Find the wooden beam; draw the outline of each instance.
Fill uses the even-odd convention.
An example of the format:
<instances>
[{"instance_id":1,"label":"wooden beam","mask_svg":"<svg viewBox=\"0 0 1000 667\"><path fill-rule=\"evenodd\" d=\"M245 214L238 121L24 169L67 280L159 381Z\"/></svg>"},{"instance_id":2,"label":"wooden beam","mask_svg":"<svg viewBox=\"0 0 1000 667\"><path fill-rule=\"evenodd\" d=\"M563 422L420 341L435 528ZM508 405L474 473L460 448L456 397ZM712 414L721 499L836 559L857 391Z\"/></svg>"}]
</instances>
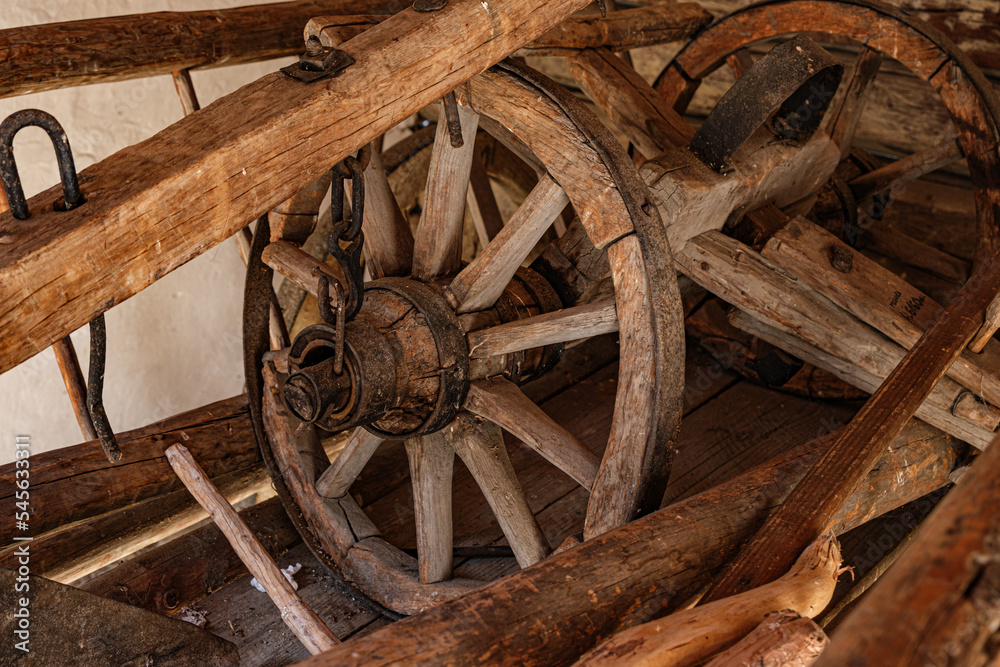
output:
<instances>
[{"instance_id":1,"label":"wooden beam","mask_svg":"<svg viewBox=\"0 0 1000 667\"><path fill-rule=\"evenodd\" d=\"M733 555L763 517L780 502L830 442L829 436L802 446L771 462L703 493L598 536L532 567L420 614L300 663L304 667L356 665L479 663L503 654L505 661L526 665L565 665L618 629L634 626L676 608L709 579L710 573ZM912 422L834 522L839 533L946 483L963 446L920 422Z\"/></svg>"},{"instance_id":2,"label":"wooden beam","mask_svg":"<svg viewBox=\"0 0 1000 667\"><path fill-rule=\"evenodd\" d=\"M320 14L357 14L388 13L402 6L390 0L306 0L205 11L148 13L11 28L0 32L0 98L72 86L169 74L186 69L216 67L296 55L304 50L303 28L309 19Z\"/></svg>"},{"instance_id":3,"label":"wooden beam","mask_svg":"<svg viewBox=\"0 0 1000 667\"><path fill-rule=\"evenodd\" d=\"M32 542L32 572L63 583L72 583L138 551L194 526L208 517L207 513L193 501L187 491L182 488L164 495L153 497L89 519L77 522L35 537ZM272 482L264 464L258 463L214 479L215 483L231 503L243 502L250 498L261 501L273 496ZM18 542L0 549L0 567L15 567L17 563L16 551Z\"/></svg>"},{"instance_id":4,"label":"wooden beam","mask_svg":"<svg viewBox=\"0 0 1000 667\"><path fill-rule=\"evenodd\" d=\"M350 153L526 43L585 4L587 0L556 0L542 4L521 0L452 0L441 12L421 13L406 9L341 46L357 61L336 77L308 85L279 72L261 78L144 141L82 171L79 179L88 203L67 213L52 210L61 188L53 188L31 199L32 218L15 223L9 212L0 215L0 328L5 334L0 350L1 374L229 236L266 211L297 193Z\"/></svg>"},{"instance_id":5,"label":"wooden beam","mask_svg":"<svg viewBox=\"0 0 1000 667\"><path fill-rule=\"evenodd\" d=\"M183 442L202 458L210 475L220 476L260 461L244 394L183 413L142 428L117 434L124 456L116 463L109 463L100 444L97 440L70 447L36 454L31 457L31 501L34 506L46 508L32 517L31 528L35 535L179 489L180 485L165 459L164 452L172 443ZM15 463L0 466L0 501L12 503L15 490ZM9 544L14 533L14 516L0 518L0 547Z\"/></svg>"},{"instance_id":6,"label":"wooden beam","mask_svg":"<svg viewBox=\"0 0 1000 667\"><path fill-rule=\"evenodd\" d=\"M995 254L969 281L912 348L796 488L779 510L769 518L736 560L713 585L704 601L712 601L771 581L786 571L802 548L823 533L848 496L854 491L967 344L982 322L983 312L1000 287L1000 254Z\"/></svg>"},{"instance_id":7,"label":"wooden beam","mask_svg":"<svg viewBox=\"0 0 1000 667\"><path fill-rule=\"evenodd\" d=\"M942 306L898 276L849 246L830 233L805 219L799 218L791 222L768 242L761 254L776 265L789 271L835 303L904 347L910 348L933 323L943 310ZM964 351L948 371L948 375L994 405L1000 404L1000 344L996 344L983 356Z\"/></svg>"},{"instance_id":8,"label":"wooden beam","mask_svg":"<svg viewBox=\"0 0 1000 667\"><path fill-rule=\"evenodd\" d=\"M996 441L975 460L952 492L948 494L920 528L912 543L893 566L887 571L838 628L833 641L816 666L932 664L944 655L953 664L987 664L996 653L992 642L1000 616L995 601L1000 590L1000 571L997 564L1000 553L1000 478L995 474L1000 460L1000 448Z\"/></svg>"}]
</instances>

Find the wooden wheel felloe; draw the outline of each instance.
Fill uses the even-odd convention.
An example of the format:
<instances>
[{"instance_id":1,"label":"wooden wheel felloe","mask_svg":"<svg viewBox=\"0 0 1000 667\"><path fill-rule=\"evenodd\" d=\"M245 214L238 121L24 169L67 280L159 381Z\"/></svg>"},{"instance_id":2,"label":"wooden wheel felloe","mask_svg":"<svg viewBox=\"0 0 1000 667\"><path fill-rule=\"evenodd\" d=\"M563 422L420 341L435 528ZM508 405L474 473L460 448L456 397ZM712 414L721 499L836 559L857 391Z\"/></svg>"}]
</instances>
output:
<instances>
[{"instance_id":1,"label":"wooden wheel felloe","mask_svg":"<svg viewBox=\"0 0 1000 667\"><path fill-rule=\"evenodd\" d=\"M551 549L532 514L505 452L500 429L509 431L591 492L583 536L599 535L659 505L681 412L683 329L676 281L662 224L626 154L603 127L567 92L531 71L503 63L457 89L464 144L455 148L442 122L434 146L420 223L412 239L378 166L366 172L365 248L374 281L367 284L362 312L346 327L344 375L328 379L336 332L323 324L303 331L289 349L267 355L266 304L257 296L275 268L315 293L315 264L285 240L268 244L267 229L257 235L246 289L247 377L255 429L279 491L313 550L357 589L396 612L411 613L478 587L482 582L452 577L452 516L451 483L454 455L458 454L482 490L518 562L523 568L545 557ZM620 338L620 371L610 436L602 459L530 401L517 384L550 369L561 344L616 330ZM463 267L460 262L463 221L477 127L488 131L540 169L537 185L478 256ZM348 493L351 483L384 439L405 440L416 511L417 560L387 543ZM588 242L606 254L615 298L590 301L553 288L550 262L543 275L520 265L568 203L572 203ZM344 450L331 465L321 447L313 422L329 430L355 428Z\"/></svg>"}]
</instances>

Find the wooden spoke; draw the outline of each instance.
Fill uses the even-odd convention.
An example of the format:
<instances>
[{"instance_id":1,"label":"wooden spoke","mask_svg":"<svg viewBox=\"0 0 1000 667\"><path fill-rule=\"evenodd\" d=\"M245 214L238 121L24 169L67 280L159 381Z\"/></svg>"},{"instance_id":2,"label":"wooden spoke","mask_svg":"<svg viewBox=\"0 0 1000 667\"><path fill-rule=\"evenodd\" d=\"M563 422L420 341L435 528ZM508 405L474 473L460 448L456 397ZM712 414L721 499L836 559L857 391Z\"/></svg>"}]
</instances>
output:
<instances>
[{"instance_id":1,"label":"wooden spoke","mask_svg":"<svg viewBox=\"0 0 1000 667\"><path fill-rule=\"evenodd\" d=\"M565 309L476 331L470 332L467 337L472 358L484 358L557 343L578 340L619 330L614 300L604 300L589 304Z\"/></svg>"},{"instance_id":2,"label":"wooden spoke","mask_svg":"<svg viewBox=\"0 0 1000 667\"><path fill-rule=\"evenodd\" d=\"M888 189L895 185L911 181L963 158L964 154L957 138L950 138L935 145L860 176L850 181L849 185L856 198L860 199L874 193Z\"/></svg>"},{"instance_id":3,"label":"wooden spoke","mask_svg":"<svg viewBox=\"0 0 1000 667\"><path fill-rule=\"evenodd\" d=\"M338 277L339 271L336 267L332 267L321 262L307 253L295 244L287 241L276 241L268 245L263 252L263 259L265 263L281 275L294 282L311 295L317 296L319 273L326 273L332 281L342 281Z\"/></svg>"},{"instance_id":4,"label":"wooden spoke","mask_svg":"<svg viewBox=\"0 0 1000 667\"><path fill-rule=\"evenodd\" d=\"M452 482L454 451L448 444L444 436L439 432L430 435L411 439L405 443L412 483L416 526L420 583L434 583L450 578L452 570L453 537L452 522Z\"/></svg>"},{"instance_id":5,"label":"wooden spoke","mask_svg":"<svg viewBox=\"0 0 1000 667\"><path fill-rule=\"evenodd\" d=\"M52 348L78 423L85 440L96 440L97 436L87 405L87 388L71 338L67 336L53 344Z\"/></svg>"},{"instance_id":6,"label":"wooden spoke","mask_svg":"<svg viewBox=\"0 0 1000 667\"><path fill-rule=\"evenodd\" d=\"M373 147L370 161L364 173L365 187L365 217L363 228L365 240L366 268L370 269L372 278L407 275L411 268L414 242L409 226L400 209L386 177L379 154Z\"/></svg>"},{"instance_id":7,"label":"wooden spoke","mask_svg":"<svg viewBox=\"0 0 1000 667\"><path fill-rule=\"evenodd\" d=\"M566 193L549 175L545 174L491 244L464 269L457 276L448 288L459 304L458 312L463 313L481 310L494 304L524 260L556 218L569 203Z\"/></svg>"},{"instance_id":8,"label":"wooden spoke","mask_svg":"<svg viewBox=\"0 0 1000 667\"><path fill-rule=\"evenodd\" d=\"M316 490L322 496L330 498L338 498L344 496L383 440L365 429L360 427L355 429L343 450L328 468L322 474L316 482Z\"/></svg>"},{"instance_id":9,"label":"wooden spoke","mask_svg":"<svg viewBox=\"0 0 1000 667\"><path fill-rule=\"evenodd\" d=\"M480 244L484 249L493 240L503 227L504 223L495 198L486 169L479 159L473 159L470 175L469 190L467 194L467 204L470 210Z\"/></svg>"},{"instance_id":10,"label":"wooden spoke","mask_svg":"<svg viewBox=\"0 0 1000 667\"><path fill-rule=\"evenodd\" d=\"M468 107L458 106L464 143L459 149L452 146L443 108L437 128L426 188L423 211L421 215L414 246L413 265L413 275L422 280L457 272L460 268L462 237L466 198L479 116Z\"/></svg>"},{"instance_id":11,"label":"wooden spoke","mask_svg":"<svg viewBox=\"0 0 1000 667\"><path fill-rule=\"evenodd\" d=\"M275 292L273 287L268 290L269 308L269 336L272 350L279 350L290 345L290 336ZM234 235L238 250L245 266L248 261L253 235L248 226L243 228Z\"/></svg>"},{"instance_id":12,"label":"wooden spoke","mask_svg":"<svg viewBox=\"0 0 1000 667\"><path fill-rule=\"evenodd\" d=\"M471 383L465 408L471 412L499 425L524 442L587 489L592 486L600 465L600 457L591 451L578 439L548 416L513 383L503 378L497 378Z\"/></svg>"},{"instance_id":13,"label":"wooden spoke","mask_svg":"<svg viewBox=\"0 0 1000 667\"><path fill-rule=\"evenodd\" d=\"M864 109L866 100L883 59L883 53L865 45L859 53L849 81L841 86L842 90L839 107L830 109L827 133L834 142L841 150L841 158L846 157L850 152L859 121Z\"/></svg>"},{"instance_id":14,"label":"wooden spoke","mask_svg":"<svg viewBox=\"0 0 1000 667\"><path fill-rule=\"evenodd\" d=\"M687 145L694 133L694 129L664 101L662 97L634 70L608 51L587 49L568 59L571 72L592 99L628 137L642 154L649 158L655 157L672 147Z\"/></svg>"},{"instance_id":15,"label":"wooden spoke","mask_svg":"<svg viewBox=\"0 0 1000 667\"><path fill-rule=\"evenodd\" d=\"M501 430L497 425L462 411L453 423L443 431L448 442L461 458L472 474L485 496L521 567L528 567L542 560L550 551L548 543L528 505L520 485L516 478L504 445Z\"/></svg>"}]
</instances>

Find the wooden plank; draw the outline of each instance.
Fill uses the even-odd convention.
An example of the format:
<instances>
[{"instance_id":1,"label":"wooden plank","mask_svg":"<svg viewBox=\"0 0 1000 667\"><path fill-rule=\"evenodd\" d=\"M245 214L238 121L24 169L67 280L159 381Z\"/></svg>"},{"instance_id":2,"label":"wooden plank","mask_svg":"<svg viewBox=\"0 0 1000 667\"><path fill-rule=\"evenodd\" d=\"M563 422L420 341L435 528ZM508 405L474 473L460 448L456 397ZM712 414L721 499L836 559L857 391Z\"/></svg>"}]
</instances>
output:
<instances>
[{"instance_id":1,"label":"wooden plank","mask_svg":"<svg viewBox=\"0 0 1000 667\"><path fill-rule=\"evenodd\" d=\"M518 269L556 218L569 203L566 193L550 176L544 175L489 245L459 273L448 287L449 292L457 300L459 313L466 313L485 309L493 305L502 293Z\"/></svg>"},{"instance_id":2,"label":"wooden plank","mask_svg":"<svg viewBox=\"0 0 1000 667\"><path fill-rule=\"evenodd\" d=\"M791 353L808 362L825 369L870 394L874 393L902 358L902 350L894 356L894 360L882 359L877 362L877 368L870 371L864 363L836 356L806 343L797 337L737 310L731 317L731 321L741 329ZM915 414L919 418L980 449L987 447L993 438L994 425L984 422L979 417L971 418L955 411L954 407L966 391L945 377L918 408Z\"/></svg>"},{"instance_id":3,"label":"wooden plank","mask_svg":"<svg viewBox=\"0 0 1000 667\"><path fill-rule=\"evenodd\" d=\"M605 17L591 14L571 17L563 21L521 50L518 55L568 55L577 49L606 48L612 51L621 51L686 39L711 21L711 16L698 3L683 2L627 9L611 12Z\"/></svg>"},{"instance_id":4,"label":"wooden plank","mask_svg":"<svg viewBox=\"0 0 1000 667\"><path fill-rule=\"evenodd\" d=\"M413 276L424 279L455 273L460 269L466 198L474 153L479 116L465 105L457 107L463 141L461 146L453 146L445 116L445 108L442 104L423 201L423 208L414 241Z\"/></svg>"},{"instance_id":5,"label":"wooden plank","mask_svg":"<svg viewBox=\"0 0 1000 667\"><path fill-rule=\"evenodd\" d=\"M0 31L0 98L71 86L168 74L187 69L223 66L295 55L303 52L302 28L310 18L323 14L352 14L391 13L400 6L388 0L308 0L193 12L160 12L18 27Z\"/></svg>"},{"instance_id":6,"label":"wooden plank","mask_svg":"<svg viewBox=\"0 0 1000 667\"><path fill-rule=\"evenodd\" d=\"M472 383L469 388L469 393L464 407L471 412L495 423L517 437L579 483L585 488L590 489L596 477L601 461L574 436L557 423L521 392L517 386L501 377Z\"/></svg>"},{"instance_id":7,"label":"wooden plank","mask_svg":"<svg viewBox=\"0 0 1000 667\"><path fill-rule=\"evenodd\" d=\"M194 608L206 614L208 630L238 646L243 665L250 667L268 665L287 665L309 657L309 653L281 620L279 611L271 605L264 594L250 585L250 575L227 584L201 600ZM302 568L294 575L300 596L306 601L337 635L347 641L383 626L385 620L354 595L313 555L306 545L300 544L279 556L277 562L282 567L301 563Z\"/></svg>"},{"instance_id":8,"label":"wooden plank","mask_svg":"<svg viewBox=\"0 0 1000 667\"><path fill-rule=\"evenodd\" d=\"M683 270L698 282L769 327L778 329L789 338L789 343L768 341L838 376L866 391L873 392L878 384L870 385L871 378L886 377L904 357L904 348L893 343L799 281L778 270L765 259L742 244L717 232L709 232L694 239L683 252L675 256ZM933 419L938 426L981 447L989 442L991 435L979 425L951 416L951 407L964 389L947 377L930 392L928 403L947 414L947 421L943 422L930 414L922 413L923 419ZM799 349L803 344L837 360L838 364L832 365L825 359L812 359L807 348L801 355ZM863 369L866 376L845 377L841 370L845 367Z\"/></svg>"},{"instance_id":9,"label":"wooden plank","mask_svg":"<svg viewBox=\"0 0 1000 667\"><path fill-rule=\"evenodd\" d=\"M37 454L31 456L31 500L33 506L45 509L36 513L31 522L33 534L38 535L79 520L89 518L180 489L181 485L167 463L163 451L173 443L184 442L203 458L209 475L218 476L246 467L260 460L244 394L180 414L154 424L117 435L123 454L118 463L110 463L97 440L74 446ZM0 501L14 501L15 463L0 466ZM14 533L14 518L12 514L0 520L0 547L9 544Z\"/></svg>"},{"instance_id":10,"label":"wooden plank","mask_svg":"<svg viewBox=\"0 0 1000 667\"><path fill-rule=\"evenodd\" d=\"M560 19L586 4L586 0L556 0L540 5L523 0L495 0L484 6L476 0L452 0L445 9L431 14L405 10L342 46L357 61L335 78L308 85L279 72L263 77L148 139L82 171L79 179L88 203L67 213L51 209L61 190L55 187L31 199L32 218L14 225L9 212L0 215L0 227L5 230L0 259L0 329L6 333L0 349L0 372L6 371L234 233L256 217L295 194L344 157L537 36Z\"/></svg>"},{"instance_id":11,"label":"wooden plank","mask_svg":"<svg viewBox=\"0 0 1000 667\"><path fill-rule=\"evenodd\" d=\"M144 552L125 558L116 567L74 585L88 592L166 615L178 612L180 608L192 605L222 587L246 575L247 569L216 525L210 523ZM258 536L268 553L275 558L302 541L278 498L271 498L263 503L241 510L240 515L251 531Z\"/></svg>"},{"instance_id":12,"label":"wooden plank","mask_svg":"<svg viewBox=\"0 0 1000 667\"><path fill-rule=\"evenodd\" d=\"M35 537L32 542L32 572L62 583L72 583L121 559L194 526L207 518L207 513L195 503L184 488L163 495L154 497L96 517L74 523ZM214 479L229 502L238 503L251 498L261 501L274 495L271 480L263 463L258 463ZM16 559L16 543L0 550L0 567L15 567Z\"/></svg>"},{"instance_id":13,"label":"wooden plank","mask_svg":"<svg viewBox=\"0 0 1000 667\"><path fill-rule=\"evenodd\" d=\"M995 255L970 280L882 384L852 421L843 430L778 511L769 518L736 560L714 584L703 601L707 602L771 581L786 570L802 548L824 532L834 515L875 464L978 329L985 309L1000 287L1000 255Z\"/></svg>"},{"instance_id":14,"label":"wooden plank","mask_svg":"<svg viewBox=\"0 0 1000 667\"><path fill-rule=\"evenodd\" d=\"M1000 532L1000 482L995 473L1000 457L1000 447L991 445L971 466L957 486L930 515L907 550L840 626L831 644L817 665L904 665L927 664L945 655L956 664L987 664L995 650L988 642L999 619L994 601L998 592L997 537Z\"/></svg>"},{"instance_id":15,"label":"wooden plank","mask_svg":"<svg viewBox=\"0 0 1000 667\"><path fill-rule=\"evenodd\" d=\"M743 381L718 394L712 402L689 414L683 419L673 470L663 501L664 506L710 489L807 441L833 431L847 423L856 411L855 406L814 401L794 396L776 394L774 391Z\"/></svg>"},{"instance_id":16,"label":"wooden plank","mask_svg":"<svg viewBox=\"0 0 1000 667\"><path fill-rule=\"evenodd\" d=\"M802 218L798 218L779 231L761 252L764 257L795 275L841 307L905 347L912 347L943 310L939 304L895 274L851 248L830 233ZM948 371L948 375L995 405L1000 405L1000 344L993 344L983 356L964 351Z\"/></svg>"},{"instance_id":17,"label":"wooden plank","mask_svg":"<svg viewBox=\"0 0 1000 667\"><path fill-rule=\"evenodd\" d=\"M325 665L360 665L470 663L490 660L501 654L508 661L526 665L564 665L618 629L641 623L675 608L733 554L767 512L779 505L788 491L813 463L827 441L809 443L775 461L712 490L639 519L445 605L441 605L377 631L361 642L354 642L300 663L306 667ZM957 457L957 443L914 421L834 523L839 532L945 483Z\"/></svg>"},{"instance_id":18,"label":"wooden plank","mask_svg":"<svg viewBox=\"0 0 1000 667\"><path fill-rule=\"evenodd\" d=\"M6 592L3 598L9 609L0 620L0 627L6 639L0 646L0 661L7 665L21 664L30 665L99 664L103 665L150 664L178 667L195 664L217 667L240 665L240 656L235 646L189 623L164 617L142 609L103 598L27 573L30 568L24 567L24 573L0 568L0 583ZM16 616L23 611L24 623Z\"/></svg>"},{"instance_id":19,"label":"wooden plank","mask_svg":"<svg viewBox=\"0 0 1000 667\"><path fill-rule=\"evenodd\" d=\"M420 582L433 583L445 580L451 576L453 535L452 526L452 483L454 452L442 434L437 433L405 441L413 492Z\"/></svg>"},{"instance_id":20,"label":"wooden plank","mask_svg":"<svg viewBox=\"0 0 1000 667\"><path fill-rule=\"evenodd\" d=\"M264 588L279 611L283 620L300 642L314 655L336 646L340 641L329 628L301 598L266 550L249 529L229 502L210 481L204 471L182 444L174 444L166 452L169 463L188 490L209 514L246 566Z\"/></svg>"}]
</instances>

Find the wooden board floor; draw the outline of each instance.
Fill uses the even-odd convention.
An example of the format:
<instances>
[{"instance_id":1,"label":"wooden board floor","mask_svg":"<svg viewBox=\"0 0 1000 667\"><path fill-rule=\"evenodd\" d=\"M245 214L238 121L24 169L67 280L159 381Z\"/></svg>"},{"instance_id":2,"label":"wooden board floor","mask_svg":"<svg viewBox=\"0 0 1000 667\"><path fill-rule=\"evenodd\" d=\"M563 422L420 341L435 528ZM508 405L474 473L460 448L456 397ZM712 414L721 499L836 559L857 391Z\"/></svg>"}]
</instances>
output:
<instances>
[{"instance_id":1,"label":"wooden board floor","mask_svg":"<svg viewBox=\"0 0 1000 667\"><path fill-rule=\"evenodd\" d=\"M751 384L719 365L693 343L688 347L685 413L677 457L665 500L665 504L707 489L786 450L848 422L859 404L814 401ZM560 367L544 379L524 388L555 419L565 425L597 452L602 448L608 432L617 373L614 339L604 338L568 351ZM208 629L239 646L244 665L272 667L294 663L308 655L280 620L278 612L264 594L251 587L245 575L195 603L194 608L207 613ZM546 535L553 547L581 530L588 495L570 479L514 439L507 440L511 459ZM400 445L383 446L351 491L393 544L407 549L415 545L412 504L405 455ZM275 559L281 567L300 562L303 567L296 577L302 595L339 637L351 639L389 622L340 587L300 541ZM456 461L454 492L456 546L504 545L502 534L467 470ZM512 558L456 560L456 572L465 577L491 579L517 570Z\"/></svg>"}]
</instances>

